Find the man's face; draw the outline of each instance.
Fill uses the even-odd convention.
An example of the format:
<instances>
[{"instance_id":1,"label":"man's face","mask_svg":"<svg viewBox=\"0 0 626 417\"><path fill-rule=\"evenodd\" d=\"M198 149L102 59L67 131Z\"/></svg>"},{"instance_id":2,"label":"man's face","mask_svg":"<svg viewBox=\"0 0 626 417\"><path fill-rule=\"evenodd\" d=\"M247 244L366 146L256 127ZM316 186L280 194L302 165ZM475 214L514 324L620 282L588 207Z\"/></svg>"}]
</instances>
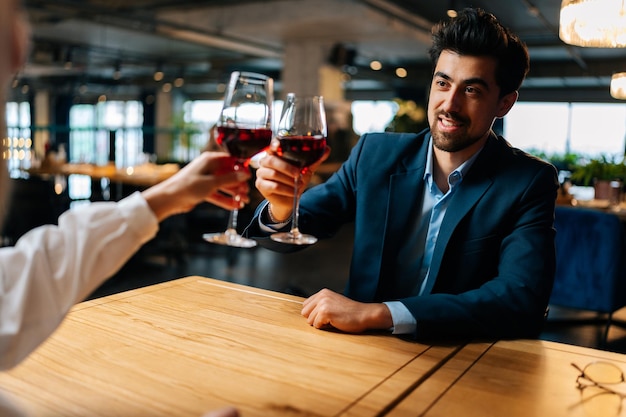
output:
<instances>
[{"instance_id":1,"label":"man's face","mask_svg":"<svg viewBox=\"0 0 626 417\"><path fill-rule=\"evenodd\" d=\"M458 152L469 148L476 144L482 145L482 141L486 138L495 118L504 116L512 106L518 96L515 92L499 99L500 89L495 80L496 60L490 57L459 55L445 49L440 56L435 69L430 92L428 107L428 117L435 147L447 152Z\"/></svg>"}]
</instances>

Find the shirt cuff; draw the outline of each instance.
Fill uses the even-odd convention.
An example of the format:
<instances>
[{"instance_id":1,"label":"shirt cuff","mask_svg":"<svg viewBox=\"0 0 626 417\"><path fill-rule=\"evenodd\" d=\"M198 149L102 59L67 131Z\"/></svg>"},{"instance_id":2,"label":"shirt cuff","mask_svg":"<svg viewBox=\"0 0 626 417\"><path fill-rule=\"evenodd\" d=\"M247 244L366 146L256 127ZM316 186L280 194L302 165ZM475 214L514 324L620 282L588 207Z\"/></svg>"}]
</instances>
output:
<instances>
[{"instance_id":1,"label":"shirt cuff","mask_svg":"<svg viewBox=\"0 0 626 417\"><path fill-rule=\"evenodd\" d=\"M264 223L263 220L264 218L269 219L269 215L267 214L269 203L267 201L259 213L258 220L259 226L261 231L269 233L275 232L283 228L288 224L289 224L290 220L284 222L276 223Z\"/></svg>"},{"instance_id":2,"label":"shirt cuff","mask_svg":"<svg viewBox=\"0 0 626 417\"><path fill-rule=\"evenodd\" d=\"M141 237L142 244L153 238L159 230L159 223L155 215L150 208L147 202L141 193L137 191L128 196L117 203L123 217L127 219L127 223L130 229L134 231L137 235Z\"/></svg>"},{"instance_id":3,"label":"shirt cuff","mask_svg":"<svg viewBox=\"0 0 626 417\"><path fill-rule=\"evenodd\" d=\"M398 301L383 302L389 309L392 316L393 325L392 334L398 335L401 334L410 334L416 332L417 325L416 320L405 305Z\"/></svg>"}]
</instances>

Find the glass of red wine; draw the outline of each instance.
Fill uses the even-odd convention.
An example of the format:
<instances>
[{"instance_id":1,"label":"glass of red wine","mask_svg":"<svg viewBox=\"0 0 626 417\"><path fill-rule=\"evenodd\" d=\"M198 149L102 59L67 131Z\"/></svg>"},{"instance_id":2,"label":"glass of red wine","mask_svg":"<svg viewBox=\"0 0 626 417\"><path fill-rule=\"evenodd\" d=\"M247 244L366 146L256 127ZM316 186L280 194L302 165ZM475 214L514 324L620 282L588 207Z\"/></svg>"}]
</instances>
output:
<instances>
[{"instance_id":1,"label":"glass of red wine","mask_svg":"<svg viewBox=\"0 0 626 417\"><path fill-rule=\"evenodd\" d=\"M294 181L294 194L291 231L287 232L275 233L271 235L271 239L279 242L297 245L308 245L317 242L317 237L301 233L298 227L300 194L299 189L303 174L307 172L310 166L320 159L324 154L326 148L327 128L323 96L298 97L290 93L287 97L278 126L276 139L272 144L272 149L274 153L286 161L300 168L299 174Z\"/></svg>"},{"instance_id":2,"label":"glass of red wine","mask_svg":"<svg viewBox=\"0 0 626 417\"><path fill-rule=\"evenodd\" d=\"M216 127L217 132L216 139L217 144L228 151L230 155L236 158L235 169L247 169L251 157L267 148L271 142L272 136L271 122L272 118L271 112L273 103L273 79L262 74L235 71L231 75L229 83L225 92L224 103ZM256 246L255 240L245 238L237 232L237 225L238 209L230 212L228 228L222 233L207 233L202 236L208 242L237 247L248 248ZM239 201L241 196L235 195L235 200Z\"/></svg>"}]
</instances>

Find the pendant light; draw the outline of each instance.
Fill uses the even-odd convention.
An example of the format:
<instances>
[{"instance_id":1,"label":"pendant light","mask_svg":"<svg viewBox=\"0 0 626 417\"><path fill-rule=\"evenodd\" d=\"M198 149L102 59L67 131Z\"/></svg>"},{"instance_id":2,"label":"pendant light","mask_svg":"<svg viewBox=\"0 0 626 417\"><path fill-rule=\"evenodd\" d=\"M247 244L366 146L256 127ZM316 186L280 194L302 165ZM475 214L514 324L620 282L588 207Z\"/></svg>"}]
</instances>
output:
<instances>
[{"instance_id":1,"label":"pendant light","mask_svg":"<svg viewBox=\"0 0 626 417\"><path fill-rule=\"evenodd\" d=\"M563 0L561 5L560 18L559 37L567 44L585 47L598 47L611 48L626 47L626 15L625 0Z\"/></svg>"},{"instance_id":2,"label":"pendant light","mask_svg":"<svg viewBox=\"0 0 626 417\"><path fill-rule=\"evenodd\" d=\"M610 93L613 98L622 100L626 100L626 72L621 72L613 74L611 81L610 88Z\"/></svg>"}]
</instances>

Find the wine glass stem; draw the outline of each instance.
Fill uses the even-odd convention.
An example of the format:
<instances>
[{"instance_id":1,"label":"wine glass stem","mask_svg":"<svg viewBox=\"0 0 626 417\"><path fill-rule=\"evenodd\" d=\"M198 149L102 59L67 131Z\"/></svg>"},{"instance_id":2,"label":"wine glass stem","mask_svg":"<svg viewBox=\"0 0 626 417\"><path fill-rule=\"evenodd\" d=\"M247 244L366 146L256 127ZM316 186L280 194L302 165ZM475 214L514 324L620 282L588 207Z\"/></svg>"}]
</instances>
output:
<instances>
[{"instance_id":1,"label":"wine glass stem","mask_svg":"<svg viewBox=\"0 0 626 417\"><path fill-rule=\"evenodd\" d=\"M237 218L239 215L239 210L235 209L230 211L230 215L228 218L228 227L226 230L226 234L230 236L236 236L237 234ZM238 201L242 199L237 194L234 198L236 202L240 202Z\"/></svg>"},{"instance_id":2,"label":"wine glass stem","mask_svg":"<svg viewBox=\"0 0 626 417\"><path fill-rule=\"evenodd\" d=\"M298 191L300 182L302 178L302 174L301 171L294 180L294 196L292 213L292 227L290 232L294 237L300 236L299 225L299 209L300 197Z\"/></svg>"},{"instance_id":3,"label":"wine glass stem","mask_svg":"<svg viewBox=\"0 0 626 417\"><path fill-rule=\"evenodd\" d=\"M226 234L236 235L237 233L237 227L238 211L238 209L231 210L229 217L228 227L226 231Z\"/></svg>"},{"instance_id":4,"label":"wine glass stem","mask_svg":"<svg viewBox=\"0 0 626 417\"><path fill-rule=\"evenodd\" d=\"M229 216L228 226L225 234L232 238L238 235L237 229L238 221L238 209L232 209ZM242 165L241 161L237 161L237 162L234 166L234 171L237 171L241 169ZM236 194L233 198L235 202L239 203L241 199L240 195Z\"/></svg>"}]
</instances>

